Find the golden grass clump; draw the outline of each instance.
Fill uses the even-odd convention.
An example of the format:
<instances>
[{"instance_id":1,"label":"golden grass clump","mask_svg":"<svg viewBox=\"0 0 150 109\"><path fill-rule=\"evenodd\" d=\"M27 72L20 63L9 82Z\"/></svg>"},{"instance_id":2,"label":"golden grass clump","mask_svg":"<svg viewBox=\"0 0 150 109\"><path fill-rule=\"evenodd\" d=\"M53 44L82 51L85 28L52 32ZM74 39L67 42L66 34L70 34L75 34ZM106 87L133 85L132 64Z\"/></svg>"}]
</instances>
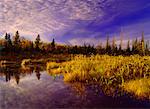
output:
<instances>
[{"instance_id":1,"label":"golden grass clump","mask_svg":"<svg viewBox=\"0 0 150 109\"><path fill-rule=\"evenodd\" d=\"M59 64L55 62L48 62L47 65L47 70L58 68L59 68Z\"/></svg>"},{"instance_id":2,"label":"golden grass clump","mask_svg":"<svg viewBox=\"0 0 150 109\"><path fill-rule=\"evenodd\" d=\"M121 56L117 56L99 55L87 57L83 55L78 55L80 56L75 56L72 60L61 65L62 67L62 69L61 69L64 74L64 81L72 82L76 81L80 81L84 82L89 81L98 81L103 78L107 79L107 82L112 83L117 79L120 84L127 80L131 80L132 79L145 77L150 75L150 57L146 56L145 57L137 56L139 55L125 57Z\"/></svg>"},{"instance_id":3,"label":"golden grass clump","mask_svg":"<svg viewBox=\"0 0 150 109\"><path fill-rule=\"evenodd\" d=\"M144 57L137 55L124 57L122 56L118 56L98 55L93 55L89 57L87 57L83 55L78 55L76 56L71 58L71 61L63 62L64 63L48 62L47 65L47 69L50 73L53 69L55 73L63 73L64 75L64 81L71 82L88 82L92 81L99 82L104 82L107 84L121 84L125 82L126 81L138 78L148 77L150 74L150 57L148 56L142 56Z\"/></svg>"},{"instance_id":4,"label":"golden grass clump","mask_svg":"<svg viewBox=\"0 0 150 109\"><path fill-rule=\"evenodd\" d=\"M149 98L150 100L150 78L141 78L143 79L139 79L128 81L130 82L124 82L126 83L122 84L123 89L128 92L131 93L132 93L138 97L141 98Z\"/></svg>"},{"instance_id":5,"label":"golden grass clump","mask_svg":"<svg viewBox=\"0 0 150 109\"><path fill-rule=\"evenodd\" d=\"M57 74L61 73L62 69L61 71L60 63L52 62L48 62L47 64L47 68L46 68L48 72L49 73L53 74Z\"/></svg>"}]
</instances>

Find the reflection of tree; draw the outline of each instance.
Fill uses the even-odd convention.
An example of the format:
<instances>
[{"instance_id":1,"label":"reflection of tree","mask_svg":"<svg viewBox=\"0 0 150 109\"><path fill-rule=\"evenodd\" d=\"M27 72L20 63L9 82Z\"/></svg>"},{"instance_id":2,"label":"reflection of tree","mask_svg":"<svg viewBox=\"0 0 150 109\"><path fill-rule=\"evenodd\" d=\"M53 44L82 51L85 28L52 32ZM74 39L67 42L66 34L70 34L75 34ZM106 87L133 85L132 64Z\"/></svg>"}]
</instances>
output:
<instances>
[{"instance_id":1,"label":"reflection of tree","mask_svg":"<svg viewBox=\"0 0 150 109\"><path fill-rule=\"evenodd\" d=\"M19 72L15 72L14 74L15 78L17 84L19 84L20 77L20 73Z\"/></svg>"},{"instance_id":2,"label":"reflection of tree","mask_svg":"<svg viewBox=\"0 0 150 109\"><path fill-rule=\"evenodd\" d=\"M40 72L40 68L39 67L35 67L35 72L38 80L40 80L40 74L41 76Z\"/></svg>"},{"instance_id":3,"label":"reflection of tree","mask_svg":"<svg viewBox=\"0 0 150 109\"><path fill-rule=\"evenodd\" d=\"M10 65L9 66L5 65L7 66L1 66L0 69L0 76L5 76L6 83L7 82L9 82L12 78L15 79L15 80L18 85L21 77L20 76L24 77L25 76L33 73L34 71L36 75L38 80L40 80L41 73L39 72L44 70L45 69L40 66L34 65L36 66L20 66L22 67L18 66L19 67Z\"/></svg>"},{"instance_id":4,"label":"reflection of tree","mask_svg":"<svg viewBox=\"0 0 150 109\"><path fill-rule=\"evenodd\" d=\"M9 67L11 66L4 66L6 67L2 67L0 71L4 76L5 74L5 78L6 82L10 81L12 77L15 77L16 83L19 84L20 77L20 73L18 68L13 69L11 68Z\"/></svg>"},{"instance_id":5,"label":"reflection of tree","mask_svg":"<svg viewBox=\"0 0 150 109\"><path fill-rule=\"evenodd\" d=\"M5 76L6 83L7 82L11 80L11 75L12 75L10 71L7 67L8 66L5 66L1 68L1 74L2 72Z\"/></svg>"},{"instance_id":6,"label":"reflection of tree","mask_svg":"<svg viewBox=\"0 0 150 109\"><path fill-rule=\"evenodd\" d=\"M5 73L6 78L6 82L10 81L11 77L10 73L8 72Z\"/></svg>"}]
</instances>

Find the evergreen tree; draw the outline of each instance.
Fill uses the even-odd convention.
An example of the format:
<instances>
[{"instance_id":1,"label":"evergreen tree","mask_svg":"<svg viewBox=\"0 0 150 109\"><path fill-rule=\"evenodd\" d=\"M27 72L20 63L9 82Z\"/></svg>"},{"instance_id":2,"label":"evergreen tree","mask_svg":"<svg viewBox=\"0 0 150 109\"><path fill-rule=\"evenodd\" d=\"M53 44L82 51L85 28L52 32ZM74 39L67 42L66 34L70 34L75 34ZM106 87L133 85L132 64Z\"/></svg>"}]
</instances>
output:
<instances>
[{"instance_id":1,"label":"evergreen tree","mask_svg":"<svg viewBox=\"0 0 150 109\"><path fill-rule=\"evenodd\" d=\"M8 51L8 34L6 32L5 37L5 51Z\"/></svg>"},{"instance_id":2,"label":"evergreen tree","mask_svg":"<svg viewBox=\"0 0 150 109\"><path fill-rule=\"evenodd\" d=\"M51 43L52 52L54 52L55 48L55 42L54 37Z\"/></svg>"},{"instance_id":3,"label":"evergreen tree","mask_svg":"<svg viewBox=\"0 0 150 109\"><path fill-rule=\"evenodd\" d=\"M5 36L5 40L9 39L8 38L8 34L6 32Z\"/></svg>"},{"instance_id":4,"label":"evergreen tree","mask_svg":"<svg viewBox=\"0 0 150 109\"><path fill-rule=\"evenodd\" d=\"M128 40L127 45L126 54L129 55L130 55L130 51L131 53L130 48L130 40Z\"/></svg>"},{"instance_id":5,"label":"evergreen tree","mask_svg":"<svg viewBox=\"0 0 150 109\"><path fill-rule=\"evenodd\" d=\"M18 31L17 31L14 37L13 43L14 47L14 49L17 53L19 51L20 47L20 36Z\"/></svg>"},{"instance_id":6,"label":"evergreen tree","mask_svg":"<svg viewBox=\"0 0 150 109\"><path fill-rule=\"evenodd\" d=\"M5 51L10 51L12 48L12 42L10 36L11 35L6 33L5 38Z\"/></svg>"},{"instance_id":7,"label":"evergreen tree","mask_svg":"<svg viewBox=\"0 0 150 109\"><path fill-rule=\"evenodd\" d=\"M8 46L8 50L11 51L12 47L12 41L9 33L7 39Z\"/></svg>"},{"instance_id":8,"label":"evergreen tree","mask_svg":"<svg viewBox=\"0 0 150 109\"><path fill-rule=\"evenodd\" d=\"M40 40L40 35L38 34L37 38L36 36L35 45L35 50L38 51L41 49L39 48L41 39Z\"/></svg>"},{"instance_id":9,"label":"evergreen tree","mask_svg":"<svg viewBox=\"0 0 150 109\"><path fill-rule=\"evenodd\" d=\"M9 33L8 36L8 40L7 38L9 46L12 46L12 43L11 38Z\"/></svg>"}]
</instances>

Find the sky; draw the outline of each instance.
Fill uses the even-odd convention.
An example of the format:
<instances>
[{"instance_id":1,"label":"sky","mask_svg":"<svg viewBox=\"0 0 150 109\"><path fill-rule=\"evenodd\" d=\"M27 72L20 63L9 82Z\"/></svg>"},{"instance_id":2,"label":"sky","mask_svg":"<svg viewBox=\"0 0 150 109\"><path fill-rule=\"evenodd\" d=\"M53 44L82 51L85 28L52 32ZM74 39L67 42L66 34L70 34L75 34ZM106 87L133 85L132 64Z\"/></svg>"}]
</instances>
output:
<instances>
[{"instance_id":1,"label":"sky","mask_svg":"<svg viewBox=\"0 0 150 109\"><path fill-rule=\"evenodd\" d=\"M6 32L7 32L13 35L18 30L21 36L34 41L38 34L40 34L42 41L52 41L53 37L58 43L62 43L74 45L80 45L86 43L94 44L95 45L100 43L100 42L104 43L108 35L111 40L114 36L119 44L121 34L125 43L129 39L131 40L136 38L140 38L143 30L146 40L150 40L150 0L0 0L0 36L3 37Z\"/></svg>"}]
</instances>

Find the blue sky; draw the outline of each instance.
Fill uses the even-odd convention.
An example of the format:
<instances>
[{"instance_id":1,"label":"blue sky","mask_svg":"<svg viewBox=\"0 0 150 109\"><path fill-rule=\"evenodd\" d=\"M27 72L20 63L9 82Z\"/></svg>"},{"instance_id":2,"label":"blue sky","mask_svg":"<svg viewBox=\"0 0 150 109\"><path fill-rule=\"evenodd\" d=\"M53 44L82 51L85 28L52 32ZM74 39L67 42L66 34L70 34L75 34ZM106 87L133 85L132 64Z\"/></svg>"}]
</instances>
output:
<instances>
[{"instance_id":1,"label":"blue sky","mask_svg":"<svg viewBox=\"0 0 150 109\"><path fill-rule=\"evenodd\" d=\"M150 25L150 0L14 0L0 0L0 33L2 37L6 32L8 32L14 35L15 31L19 30L21 36L29 39L34 40L38 33L43 41L51 41L54 37L58 43L74 44L72 45L86 43L97 44L101 42L105 42L106 36L109 35L111 39L114 36L119 43L120 33L122 31L123 38L125 43L129 39L133 39L137 37L140 38L141 36L141 32L144 31L146 40L150 40L150 33L149 29Z\"/></svg>"}]
</instances>

